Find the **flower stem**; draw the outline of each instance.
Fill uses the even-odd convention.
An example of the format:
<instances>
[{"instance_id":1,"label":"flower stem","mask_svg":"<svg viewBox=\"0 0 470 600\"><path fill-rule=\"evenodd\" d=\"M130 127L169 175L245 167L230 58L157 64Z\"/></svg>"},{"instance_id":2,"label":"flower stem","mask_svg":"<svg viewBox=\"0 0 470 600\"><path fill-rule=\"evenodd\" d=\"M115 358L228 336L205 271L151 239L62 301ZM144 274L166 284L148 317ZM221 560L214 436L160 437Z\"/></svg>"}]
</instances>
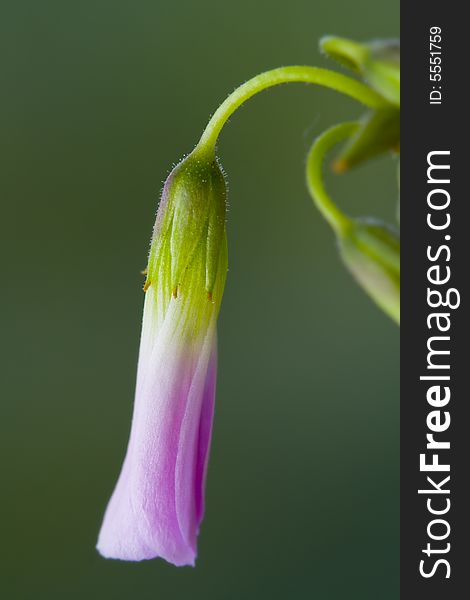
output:
<instances>
[{"instance_id":1,"label":"flower stem","mask_svg":"<svg viewBox=\"0 0 470 600\"><path fill-rule=\"evenodd\" d=\"M271 70L260 74L247 81L230 94L213 115L206 127L194 151L207 156L215 155L215 148L218 137L224 125L236 110L247 100L258 93L268 88L285 83L293 82L317 84L338 91L355 99L370 108L379 108L387 105L387 101L382 98L379 94L361 82L339 73L321 68L306 66L288 66Z\"/></svg>"},{"instance_id":2,"label":"flower stem","mask_svg":"<svg viewBox=\"0 0 470 600\"><path fill-rule=\"evenodd\" d=\"M337 234L341 235L345 233L351 225L350 219L335 205L326 191L323 180L322 173L323 164L327 153L339 142L351 136L357 129L359 125L355 122L348 122L333 127L329 129L316 139L311 148L308 155L306 172L308 189L315 204L326 220Z\"/></svg>"}]
</instances>

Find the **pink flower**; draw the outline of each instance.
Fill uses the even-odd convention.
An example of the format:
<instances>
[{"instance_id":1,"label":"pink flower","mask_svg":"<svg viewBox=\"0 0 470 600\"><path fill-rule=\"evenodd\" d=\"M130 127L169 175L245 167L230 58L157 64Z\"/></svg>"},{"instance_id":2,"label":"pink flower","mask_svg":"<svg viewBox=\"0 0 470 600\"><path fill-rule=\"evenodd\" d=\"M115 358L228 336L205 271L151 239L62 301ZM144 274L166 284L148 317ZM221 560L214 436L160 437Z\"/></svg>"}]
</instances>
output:
<instances>
[{"instance_id":1,"label":"pink flower","mask_svg":"<svg viewBox=\"0 0 470 600\"><path fill-rule=\"evenodd\" d=\"M197 537L204 510L204 490L213 418L216 381L216 322L222 296L227 266L225 223L225 183L217 162L202 163L190 156L174 169L165 186L157 218L149 261L132 428L126 456L116 487L107 508L96 548L105 557L133 561L161 557L176 565L194 565L197 552Z\"/></svg>"}]
</instances>

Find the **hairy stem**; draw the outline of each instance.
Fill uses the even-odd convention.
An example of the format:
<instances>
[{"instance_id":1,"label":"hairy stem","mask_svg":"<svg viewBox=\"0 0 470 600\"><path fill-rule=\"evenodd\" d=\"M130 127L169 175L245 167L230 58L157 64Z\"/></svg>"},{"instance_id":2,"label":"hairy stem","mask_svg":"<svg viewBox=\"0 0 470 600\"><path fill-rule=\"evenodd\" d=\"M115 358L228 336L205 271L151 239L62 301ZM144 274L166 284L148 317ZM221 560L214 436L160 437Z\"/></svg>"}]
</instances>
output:
<instances>
[{"instance_id":1,"label":"hairy stem","mask_svg":"<svg viewBox=\"0 0 470 600\"><path fill-rule=\"evenodd\" d=\"M339 73L321 68L306 66L288 66L275 69L262 73L247 81L230 94L213 115L206 127L194 151L206 156L215 155L215 148L218 137L225 123L242 104L256 94L271 87L286 83L306 83L315 84L338 91L355 99L372 109L386 106L387 102L376 92L361 82Z\"/></svg>"}]
</instances>

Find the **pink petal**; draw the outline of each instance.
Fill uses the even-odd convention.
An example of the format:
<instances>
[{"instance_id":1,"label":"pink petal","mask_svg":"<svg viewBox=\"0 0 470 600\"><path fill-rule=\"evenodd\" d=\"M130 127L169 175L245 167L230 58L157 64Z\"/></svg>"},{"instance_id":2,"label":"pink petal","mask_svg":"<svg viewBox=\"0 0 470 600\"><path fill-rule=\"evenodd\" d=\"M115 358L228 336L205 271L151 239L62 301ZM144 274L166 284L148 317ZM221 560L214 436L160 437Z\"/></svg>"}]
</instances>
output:
<instances>
[{"instance_id":1,"label":"pink petal","mask_svg":"<svg viewBox=\"0 0 470 600\"><path fill-rule=\"evenodd\" d=\"M184 326L186 315L182 315L183 303L178 300L172 300L163 321L155 328L154 300L149 289L146 299L133 420L127 453L119 479L106 511L97 546L103 557L127 560L143 560L159 556L177 565L193 565L196 557L196 539L203 512L204 483L212 424L216 373L216 347L215 320L198 339L185 334Z\"/></svg>"}]
</instances>

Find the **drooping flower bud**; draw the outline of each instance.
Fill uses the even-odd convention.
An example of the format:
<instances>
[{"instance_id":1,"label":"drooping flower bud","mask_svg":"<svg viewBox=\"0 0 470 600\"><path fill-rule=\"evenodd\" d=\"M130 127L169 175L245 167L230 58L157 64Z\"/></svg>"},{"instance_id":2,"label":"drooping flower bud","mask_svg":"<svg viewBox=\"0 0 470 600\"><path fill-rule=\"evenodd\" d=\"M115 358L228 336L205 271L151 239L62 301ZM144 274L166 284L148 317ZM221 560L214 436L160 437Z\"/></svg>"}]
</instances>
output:
<instances>
[{"instance_id":1,"label":"drooping flower bud","mask_svg":"<svg viewBox=\"0 0 470 600\"><path fill-rule=\"evenodd\" d=\"M400 45L398 40L379 40L363 44L343 38L328 36L321 39L320 48L327 54L339 62L362 76L370 85L393 105L400 106Z\"/></svg>"},{"instance_id":2,"label":"drooping flower bud","mask_svg":"<svg viewBox=\"0 0 470 600\"><path fill-rule=\"evenodd\" d=\"M126 456L117 484L106 511L97 546L104 557L136 561L159 556L176 565L194 564L197 551L197 537L204 510L204 489L213 418L216 376L216 322L224 287L227 268L227 252L225 222L226 188L224 177L216 161L193 154L176 166L166 181L156 219L147 270L146 291L132 427Z\"/></svg>"},{"instance_id":3,"label":"drooping flower bud","mask_svg":"<svg viewBox=\"0 0 470 600\"><path fill-rule=\"evenodd\" d=\"M340 251L345 263L357 281L382 310L398 323L400 322L400 243L398 235L389 227L374 220L351 220L351 226L339 236Z\"/></svg>"},{"instance_id":4,"label":"drooping flower bud","mask_svg":"<svg viewBox=\"0 0 470 600\"><path fill-rule=\"evenodd\" d=\"M335 204L326 191L322 175L322 166L328 152L338 143L354 135L358 129L357 123L344 123L331 128L318 137L312 145L307 160L307 184L316 206L331 226L337 237L343 260L358 282L375 302L381 308L398 323L400 318L400 244L398 235L390 228L376 221L362 219L353 219L344 214Z\"/></svg>"}]
</instances>

